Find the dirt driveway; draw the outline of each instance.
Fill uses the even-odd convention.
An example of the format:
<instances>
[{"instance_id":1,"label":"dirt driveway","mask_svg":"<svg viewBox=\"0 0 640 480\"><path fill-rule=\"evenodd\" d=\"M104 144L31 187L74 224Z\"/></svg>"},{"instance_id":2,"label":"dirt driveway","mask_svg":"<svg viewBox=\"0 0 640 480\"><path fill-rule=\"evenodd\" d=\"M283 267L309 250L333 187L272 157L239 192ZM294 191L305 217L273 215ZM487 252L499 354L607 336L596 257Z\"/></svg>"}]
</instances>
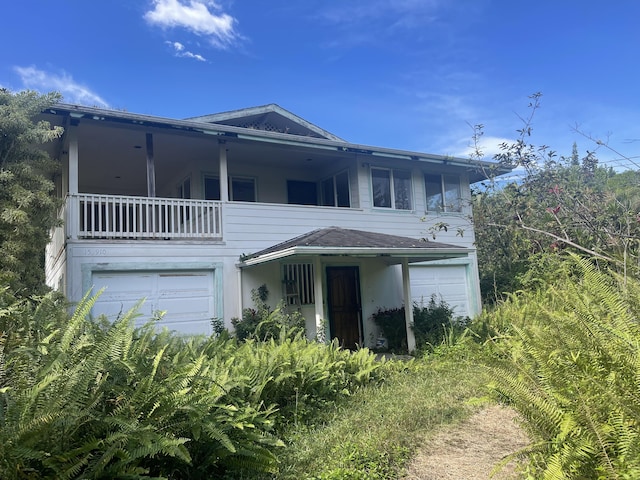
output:
<instances>
[{"instance_id":1,"label":"dirt driveway","mask_svg":"<svg viewBox=\"0 0 640 480\"><path fill-rule=\"evenodd\" d=\"M506 466L492 477L491 473L495 465L508 455L528 445L528 439L518 424L515 412L503 406L493 405L485 408L457 426L447 428L428 439L410 463L404 480L485 480L491 478L501 480L518 479L514 462Z\"/></svg>"}]
</instances>

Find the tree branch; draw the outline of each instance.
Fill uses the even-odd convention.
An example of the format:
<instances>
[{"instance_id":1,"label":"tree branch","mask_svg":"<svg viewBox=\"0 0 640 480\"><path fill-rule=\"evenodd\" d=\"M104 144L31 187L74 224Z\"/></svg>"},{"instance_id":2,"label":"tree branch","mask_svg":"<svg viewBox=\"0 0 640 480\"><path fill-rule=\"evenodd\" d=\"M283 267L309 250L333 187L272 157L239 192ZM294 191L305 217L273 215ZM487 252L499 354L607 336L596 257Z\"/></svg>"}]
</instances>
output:
<instances>
[{"instance_id":1,"label":"tree branch","mask_svg":"<svg viewBox=\"0 0 640 480\"><path fill-rule=\"evenodd\" d=\"M559 236L549 232L525 225L522 223L520 223L519 227L524 229L530 231L542 234L550 237L558 241L562 242L575 248L579 250L589 254L614 263L620 263L612 258L601 254L580 245L568 239ZM488 225L503 228L507 228L507 226L498 224L489 223Z\"/></svg>"}]
</instances>

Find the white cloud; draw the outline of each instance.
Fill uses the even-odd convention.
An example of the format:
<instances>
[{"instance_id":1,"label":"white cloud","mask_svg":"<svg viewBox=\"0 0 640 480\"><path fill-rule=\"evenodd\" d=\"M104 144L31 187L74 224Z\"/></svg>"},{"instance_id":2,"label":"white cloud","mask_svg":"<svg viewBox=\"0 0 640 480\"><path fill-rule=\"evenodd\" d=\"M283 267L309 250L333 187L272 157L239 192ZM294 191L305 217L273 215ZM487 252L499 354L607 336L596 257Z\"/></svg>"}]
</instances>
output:
<instances>
[{"instance_id":1,"label":"white cloud","mask_svg":"<svg viewBox=\"0 0 640 480\"><path fill-rule=\"evenodd\" d=\"M72 76L65 72L57 73L46 72L38 69L34 66L25 67L15 66L14 69L20 77L24 88L31 89L43 92L56 91L62 94L66 102L75 103L91 106L96 106L108 108L109 106L105 100L85 86L80 84L73 80Z\"/></svg>"},{"instance_id":2,"label":"white cloud","mask_svg":"<svg viewBox=\"0 0 640 480\"><path fill-rule=\"evenodd\" d=\"M489 136L482 136L479 140L477 146L477 150L482 154L482 158L486 160L492 160L495 155L504 151L500 147L501 144L511 144L515 141L509 138ZM476 147L469 139L460 140L459 144L455 147L456 151L455 156L462 157L469 157L476 154Z\"/></svg>"},{"instance_id":3,"label":"white cloud","mask_svg":"<svg viewBox=\"0 0 640 480\"><path fill-rule=\"evenodd\" d=\"M212 44L218 48L224 49L233 44L239 37L234 28L236 21L234 17L220 11L221 7L213 1L201 0L188 0L184 2L180 0L153 0L153 9L145 13L144 18L148 23L165 28L183 28L194 34L207 38ZM213 14L211 10L219 11Z\"/></svg>"},{"instance_id":4,"label":"white cloud","mask_svg":"<svg viewBox=\"0 0 640 480\"><path fill-rule=\"evenodd\" d=\"M176 42L167 41L166 43L172 47L173 47L176 56L179 57L193 58L199 61L205 62L206 60L203 56L199 54L195 54L189 51L187 51L182 43L176 41Z\"/></svg>"}]
</instances>

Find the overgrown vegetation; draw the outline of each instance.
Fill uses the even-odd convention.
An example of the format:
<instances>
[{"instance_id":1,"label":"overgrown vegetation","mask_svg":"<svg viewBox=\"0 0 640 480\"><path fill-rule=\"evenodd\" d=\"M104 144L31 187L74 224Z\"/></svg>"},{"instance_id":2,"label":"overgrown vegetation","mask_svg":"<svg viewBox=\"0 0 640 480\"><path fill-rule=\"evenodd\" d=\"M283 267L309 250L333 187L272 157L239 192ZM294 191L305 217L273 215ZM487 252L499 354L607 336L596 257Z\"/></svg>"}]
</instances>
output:
<instances>
[{"instance_id":1,"label":"overgrown vegetation","mask_svg":"<svg viewBox=\"0 0 640 480\"><path fill-rule=\"evenodd\" d=\"M546 146L537 147L530 143L532 115L539 106L540 94L532 95L531 112L514 143L504 145L497 159L523 168L523 178L505 185L492 181L474 196L474 206L479 262L482 274L485 299L496 302L495 308L474 323L473 329L493 338L485 347L501 360L500 366L493 368L494 389L500 399L509 403L522 414L535 442L523 453L528 459L528 478L560 479L613 478L640 478L640 412L638 408L640 388L640 303L639 239L640 191L638 172L617 173L599 165L594 151L581 158L575 144L571 156L559 157ZM606 143L596 139L596 146L606 148Z\"/></svg>"},{"instance_id":2,"label":"overgrown vegetation","mask_svg":"<svg viewBox=\"0 0 640 480\"><path fill-rule=\"evenodd\" d=\"M496 310L491 320L503 337L498 343L496 350L506 358L495 370L493 387L502 400L506 401L521 413L535 441L527 452L530 461L529 472L534 478L554 479L611 478L640 478L640 333L640 282L600 270L589 260L573 257L558 280L548 283L533 291L513 295Z\"/></svg>"},{"instance_id":3,"label":"overgrown vegetation","mask_svg":"<svg viewBox=\"0 0 640 480\"><path fill-rule=\"evenodd\" d=\"M14 294L26 297L44 291L44 260L45 248L49 241L50 229L57 223L57 210L61 202L55 198L52 177L58 167L40 147L44 143L50 142L62 136L62 127L52 127L45 121L34 122L34 118L44 109L60 99L60 95L53 93L41 95L31 91L14 93L0 87L0 252L0 286L10 286Z\"/></svg>"},{"instance_id":4,"label":"overgrown vegetation","mask_svg":"<svg viewBox=\"0 0 640 480\"><path fill-rule=\"evenodd\" d=\"M446 347L438 347L436 355L408 362L394 361L386 363L384 382L380 385L371 385L360 390L337 411L332 411L326 422L296 429L287 438L287 448L281 452L281 464L278 479L355 480L387 480L401 477L406 462L423 442L439 428L455 422L467 416L485 400L478 398L486 393L485 386L488 381L487 372L468 350L452 351Z\"/></svg>"},{"instance_id":5,"label":"overgrown vegetation","mask_svg":"<svg viewBox=\"0 0 640 480\"><path fill-rule=\"evenodd\" d=\"M414 333L416 342L416 349L420 352L431 352L437 347L443 344L454 345L459 337L463 336L469 319L454 316L454 310L442 298L438 300L434 294L426 304L413 304L414 323L411 327ZM379 328L385 342L383 350L395 353L407 353L405 313L404 307L387 309L379 309L372 315L372 319Z\"/></svg>"},{"instance_id":6,"label":"overgrown vegetation","mask_svg":"<svg viewBox=\"0 0 640 480\"><path fill-rule=\"evenodd\" d=\"M251 291L254 307L243 310L241 319L236 318L232 319L235 337L241 341L252 339L260 341L277 338L293 338L299 335L303 335L305 331L305 318L300 312L287 310L284 300L280 301L273 310L267 303L269 293L265 284Z\"/></svg>"},{"instance_id":7,"label":"overgrown vegetation","mask_svg":"<svg viewBox=\"0 0 640 480\"><path fill-rule=\"evenodd\" d=\"M91 322L86 317L95 299L84 299L70 319L64 312L66 306L53 295L31 300L13 300L6 294L0 310L0 477L4 479L33 478L240 478L260 472L277 472L277 453L283 447L278 435L291 424L314 417L323 408L350 394L377 377L380 366L366 349L353 354L333 344L326 346L309 342L301 336L261 342L250 340L239 345L231 338L182 338L167 332L156 332L153 321L138 329L133 328L134 312L129 312L112 325Z\"/></svg>"},{"instance_id":8,"label":"overgrown vegetation","mask_svg":"<svg viewBox=\"0 0 640 480\"><path fill-rule=\"evenodd\" d=\"M489 302L499 299L503 293L529 287L530 271L546 253L570 251L603 261L624 275L639 276L640 224L638 217L640 210L640 173L635 171L616 172L599 164L595 149L581 155L575 143L570 155L561 155L547 146L537 146L532 143L534 114L540 108L541 94L535 94L530 97L530 111L514 142L501 144L501 152L494 157L498 162L518 168L519 175L506 183L488 172L489 180L475 189L472 202L474 227L483 296ZM606 142L595 138L592 143L596 149L607 149ZM482 135L482 126L477 126L474 138L479 142ZM482 153L478 147L474 156L481 159ZM618 152L613 152L616 156L625 157Z\"/></svg>"}]
</instances>

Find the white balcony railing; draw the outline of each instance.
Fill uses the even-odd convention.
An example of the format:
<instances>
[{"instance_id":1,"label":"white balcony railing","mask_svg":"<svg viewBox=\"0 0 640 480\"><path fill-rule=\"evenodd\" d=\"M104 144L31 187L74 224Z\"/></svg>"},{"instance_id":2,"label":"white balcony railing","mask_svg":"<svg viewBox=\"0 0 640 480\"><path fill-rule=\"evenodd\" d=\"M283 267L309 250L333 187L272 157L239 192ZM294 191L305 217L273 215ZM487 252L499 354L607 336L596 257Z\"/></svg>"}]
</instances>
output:
<instances>
[{"instance_id":1,"label":"white balcony railing","mask_svg":"<svg viewBox=\"0 0 640 480\"><path fill-rule=\"evenodd\" d=\"M175 239L222 238L221 202L202 200L88 194L82 193L68 196L67 235L72 238L153 239Z\"/></svg>"}]
</instances>

